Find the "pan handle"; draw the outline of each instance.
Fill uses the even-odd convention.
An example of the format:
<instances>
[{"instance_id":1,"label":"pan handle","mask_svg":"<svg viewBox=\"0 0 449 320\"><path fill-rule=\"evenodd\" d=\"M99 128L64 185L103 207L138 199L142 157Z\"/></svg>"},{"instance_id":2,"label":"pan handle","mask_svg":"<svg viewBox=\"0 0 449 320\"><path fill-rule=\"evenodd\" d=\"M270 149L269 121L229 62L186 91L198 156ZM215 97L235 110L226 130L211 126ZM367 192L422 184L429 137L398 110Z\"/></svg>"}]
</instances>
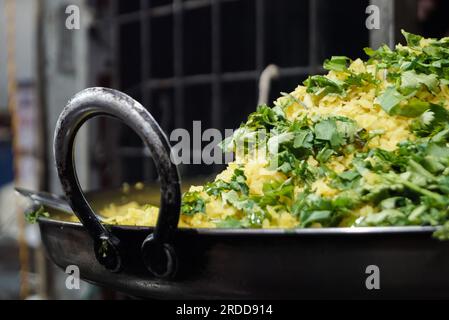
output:
<instances>
[{"instance_id":1,"label":"pan handle","mask_svg":"<svg viewBox=\"0 0 449 320\"><path fill-rule=\"evenodd\" d=\"M57 122L54 141L54 152L58 174L64 191L71 207L94 241L95 256L101 265L114 272L120 271L123 263L121 251L120 240L110 232L101 224L88 203L79 184L74 163L74 142L77 132L84 122L96 116L105 115L120 119L136 132L144 142L151 152L159 176L161 193L159 215L155 229L145 240L142 245L142 256L146 267L157 277L168 277L173 275L176 270L176 255L171 243L173 234L177 227L179 218L181 197L179 176L176 165L171 161L171 151L169 143L165 134L151 115L142 105L122 92L106 88L88 88L78 93L71 99L63 110Z\"/></svg>"}]
</instances>

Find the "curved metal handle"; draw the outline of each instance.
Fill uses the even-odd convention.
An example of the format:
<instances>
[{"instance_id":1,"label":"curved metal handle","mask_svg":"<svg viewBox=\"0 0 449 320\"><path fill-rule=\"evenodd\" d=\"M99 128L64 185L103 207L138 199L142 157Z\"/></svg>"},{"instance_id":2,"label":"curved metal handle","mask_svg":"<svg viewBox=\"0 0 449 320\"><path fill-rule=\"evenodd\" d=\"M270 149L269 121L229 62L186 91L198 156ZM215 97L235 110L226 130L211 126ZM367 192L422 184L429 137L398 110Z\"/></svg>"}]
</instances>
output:
<instances>
[{"instance_id":1,"label":"curved metal handle","mask_svg":"<svg viewBox=\"0 0 449 320\"><path fill-rule=\"evenodd\" d=\"M106 88L88 88L75 95L68 103L60 115L56 125L54 141L54 152L58 174L64 191L71 207L94 241L94 247L97 260L109 270L116 272L120 270L123 264L119 240L101 224L88 203L79 184L74 163L74 140L79 129L88 119L102 115L112 116L121 120L135 131L150 150L159 175L161 192L159 215L154 232L147 237L142 245L142 256L146 267L158 277L167 277L173 275L176 270L176 256L173 248L170 244L172 236L177 227L179 218L181 197L179 176L176 165L171 161L170 146L165 134L151 115L142 105L122 92Z\"/></svg>"}]
</instances>

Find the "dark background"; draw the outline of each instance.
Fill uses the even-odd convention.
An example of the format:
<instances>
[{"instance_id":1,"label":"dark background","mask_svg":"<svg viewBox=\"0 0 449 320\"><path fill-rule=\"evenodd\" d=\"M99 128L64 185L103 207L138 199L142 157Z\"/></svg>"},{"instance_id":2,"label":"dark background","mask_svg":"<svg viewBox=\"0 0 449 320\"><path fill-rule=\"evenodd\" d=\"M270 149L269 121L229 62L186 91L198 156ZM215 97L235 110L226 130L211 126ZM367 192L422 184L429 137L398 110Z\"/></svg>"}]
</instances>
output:
<instances>
[{"instance_id":1,"label":"dark background","mask_svg":"<svg viewBox=\"0 0 449 320\"><path fill-rule=\"evenodd\" d=\"M95 8L97 24L91 30L92 43L100 43L110 54L110 62L104 61L105 68L91 75L93 84L115 87L129 94L146 106L168 134L175 128L185 128L191 131L193 120L201 120L203 130L209 128L237 128L257 106L258 90L258 80L261 72L268 64L275 64L281 68L281 78L273 82L270 94L270 102L277 97L281 91L290 92L310 74L321 73L321 62L330 55L346 55L353 58L363 56L363 48L369 45L369 31L365 27L367 0L334 1L280 0L226 0L216 1L186 0L118 1L118 7L113 7L113 1L90 1ZM95 142L95 150L101 149L100 145L107 145L93 163L100 175L100 185L116 185L124 181L132 182L155 178L150 158L142 156L140 140L127 128L121 125L115 141L111 141L110 131L117 129L117 123L112 124L102 123L98 132L99 145ZM221 170L221 166L190 165L181 167L182 175L188 177L209 174ZM92 54L91 63L97 64L97 54Z\"/></svg>"}]
</instances>

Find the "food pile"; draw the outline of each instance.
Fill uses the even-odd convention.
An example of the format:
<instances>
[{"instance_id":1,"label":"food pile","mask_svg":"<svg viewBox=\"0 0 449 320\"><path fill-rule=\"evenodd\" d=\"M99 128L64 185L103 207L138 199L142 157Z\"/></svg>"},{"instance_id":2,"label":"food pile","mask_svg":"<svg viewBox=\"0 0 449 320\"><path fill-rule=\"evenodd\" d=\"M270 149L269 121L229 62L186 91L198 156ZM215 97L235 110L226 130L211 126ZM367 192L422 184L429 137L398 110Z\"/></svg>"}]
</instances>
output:
<instances>
[{"instance_id":1,"label":"food pile","mask_svg":"<svg viewBox=\"0 0 449 320\"><path fill-rule=\"evenodd\" d=\"M223 141L223 150L235 152L235 159L214 181L202 186L192 187L183 197L180 226L192 227L245 228L283 228L375 226L444 225L449 219L449 38L428 39L403 31L407 45L398 44L393 51L385 45L376 50L365 49L368 61L335 55L323 63L328 74L311 76L291 93L283 93L273 106L261 105L230 138ZM125 206L111 206L103 210L109 224L154 225L157 215L157 207L132 203ZM440 237L446 232L444 227L440 232Z\"/></svg>"}]
</instances>

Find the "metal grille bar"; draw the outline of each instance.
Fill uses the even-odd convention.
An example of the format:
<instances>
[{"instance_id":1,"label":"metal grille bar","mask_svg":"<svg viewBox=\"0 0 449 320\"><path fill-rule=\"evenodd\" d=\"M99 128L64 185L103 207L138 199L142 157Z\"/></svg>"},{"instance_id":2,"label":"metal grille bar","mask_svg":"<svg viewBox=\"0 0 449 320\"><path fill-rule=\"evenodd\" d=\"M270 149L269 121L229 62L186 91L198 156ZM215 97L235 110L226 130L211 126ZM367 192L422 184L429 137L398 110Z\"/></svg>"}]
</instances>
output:
<instances>
[{"instance_id":1,"label":"metal grille bar","mask_svg":"<svg viewBox=\"0 0 449 320\"><path fill-rule=\"evenodd\" d=\"M120 25L139 21L143 17L147 19L168 16L172 15L178 9L175 9L173 4L162 5L155 7L149 8L146 2L145 4L141 3L141 10L134 12L118 14L114 16L101 19L93 21L93 26L101 24L108 24L106 25L116 24ZM206 7L211 6L215 0L190 0L186 1L181 1L181 6L183 11L188 11ZM242 1L240 0L219 0L221 3ZM129 0L120 0L123 1L131 1Z\"/></svg>"},{"instance_id":2,"label":"metal grille bar","mask_svg":"<svg viewBox=\"0 0 449 320\"><path fill-rule=\"evenodd\" d=\"M174 87L176 82L181 83L185 86L197 85L214 83L216 80L219 84L221 83L241 81L257 80L260 75L259 71L253 70L255 71L245 71L222 73L219 75L217 80L215 74L201 74L189 76L185 76L178 80L176 77L166 78L158 78L145 81L143 87L147 89L164 89ZM317 70L318 73L324 70L320 67L313 68L308 66L306 67L298 67L280 68L280 77L298 77L305 76L312 73L313 70ZM140 85L135 87L131 87L125 90L128 92L135 92Z\"/></svg>"},{"instance_id":3,"label":"metal grille bar","mask_svg":"<svg viewBox=\"0 0 449 320\"><path fill-rule=\"evenodd\" d=\"M173 60L174 74L173 83L175 90L175 106L174 104L175 112L175 127L183 127L184 111L184 95L183 68L183 9L182 0L173 0L174 19L173 38L174 62Z\"/></svg>"},{"instance_id":4,"label":"metal grille bar","mask_svg":"<svg viewBox=\"0 0 449 320\"><path fill-rule=\"evenodd\" d=\"M220 20L220 2L217 0L212 0L211 17L212 28L211 51L211 65L212 75L210 80L208 75L203 75L190 80L193 84L196 80L199 83L205 83L212 82L212 107L211 124L216 128L222 128L221 118L222 120L221 111L221 83L222 79L221 70L221 39L220 35L221 31ZM151 83L148 84L151 88ZM187 80L187 78L183 79ZM187 81L186 85L188 85Z\"/></svg>"},{"instance_id":5,"label":"metal grille bar","mask_svg":"<svg viewBox=\"0 0 449 320\"><path fill-rule=\"evenodd\" d=\"M166 119L174 116L174 127L189 127L185 119L185 90L192 86L210 86L211 92L209 114L204 113L204 117L209 116L211 127L223 129L223 89L225 84L241 82L252 82L256 83L263 69L270 61L266 61L267 18L268 0L175 0L170 4L151 7L149 0L139 0L141 9L128 13L118 13L118 2L123 0L111 0L112 8L112 15L100 19L94 22L93 26L98 27L104 24L111 26L112 40L114 55L113 86L131 95L141 97L141 102L148 107L156 94L162 90L170 90L173 94L173 104L159 111L166 114L160 117ZM223 72L222 65L223 52L222 43L222 7L231 3L240 3L244 1L250 1L254 6L255 39L254 56L255 65L254 70L247 70L231 72ZM210 8L210 21L211 35L210 54L211 60L210 73L185 75L184 70L184 46L189 44L184 43L184 17L192 11L203 8ZM140 23L140 78L137 84L130 87L123 87L120 78L119 63L121 58L120 53L120 31L123 26L132 23ZM157 45L152 38L151 28L153 19L158 19L164 17L172 17L173 76L161 78L155 77L151 62L152 58L152 46ZM292 77L303 78L309 74L322 72L322 68L318 64L319 44L318 46L319 26L318 13L320 5L320 0L308 0L309 19L308 64L304 66L280 67L280 79ZM148 157L148 152L140 147L118 146L114 152L119 157L129 157L133 158ZM151 162L144 160L142 170L145 177L150 177L153 173ZM258 96L255 91L254 97Z\"/></svg>"}]
</instances>

